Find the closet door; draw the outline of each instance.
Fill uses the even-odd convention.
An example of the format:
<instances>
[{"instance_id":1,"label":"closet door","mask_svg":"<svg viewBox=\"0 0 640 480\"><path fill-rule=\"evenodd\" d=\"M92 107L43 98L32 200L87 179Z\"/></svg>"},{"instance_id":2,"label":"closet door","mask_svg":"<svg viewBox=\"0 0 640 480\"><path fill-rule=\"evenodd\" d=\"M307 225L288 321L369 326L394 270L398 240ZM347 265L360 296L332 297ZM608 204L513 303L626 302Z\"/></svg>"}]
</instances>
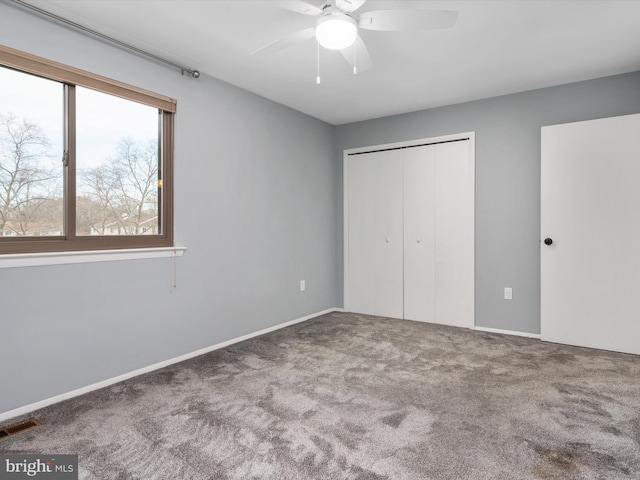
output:
<instances>
[{"instance_id":1,"label":"closet door","mask_svg":"<svg viewBox=\"0 0 640 480\"><path fill-rule=\"evenodd\" d=\"M406 319L458 326L470 327L474 326L474 168L468 140L409 148L404 150L404 304Z\"/></svg>"},{"instance_id":2,"label":"closet door","mask_svg":"<svg viewBox=\"0 0 640 480\"><path fill-rule=\"evenodd\" d=\"M349 154L346 166L346 248L345 306L349 311L466 327L474 327L474 162L469 139L427 145L402 147L371 153Z\"/></svg>"},{"instance_id":3,"label":"closet door","mask_svg":"<svg viewBox=\"0 0 640 480\"><path fill-rule=\"evenodd\" d=\"M474 211L475 185L474 162L470 150L470 142L467 140L435 145L435 215L436 219L435 232L435 285L436 323L472 328L474 324L474 297L475 293L474 282Z\"/></svg>"},{"instance_id":4,"label":"closet door","mask_svg":"<svg viewBox=\"0 0 640 480\"><path fill-rule=\"evenodd\" d=\"M404 313L405 319L436 323L436 270L435 265L436 193L436 145L427 146L415 147L402 150L404 157Z\"/></svg>"},{"instance_id":5,"label":"closet door","mask_svg":"<svg viewBox=\"0 0 640 480\"><path fill-rule=\"evenodd\" d=\"M348 266L347 287L349 303L347 307L350 311L399 318L403 318L403 232L402 163L395 151L387 151L350 156L347 166Z\"/></svg>"}]
</instances>

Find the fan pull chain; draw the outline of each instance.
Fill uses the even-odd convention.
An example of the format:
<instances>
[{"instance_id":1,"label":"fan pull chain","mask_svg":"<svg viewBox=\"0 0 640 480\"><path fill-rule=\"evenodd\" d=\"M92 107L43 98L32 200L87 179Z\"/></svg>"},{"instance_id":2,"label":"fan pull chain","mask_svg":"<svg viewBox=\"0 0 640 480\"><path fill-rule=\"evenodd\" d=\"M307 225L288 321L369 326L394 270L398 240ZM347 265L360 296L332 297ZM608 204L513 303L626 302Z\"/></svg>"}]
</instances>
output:
<instances>
[{"instance_id":1,"label":"fan pull chain","mask_svg":"<svg viewBox=\"0 0 640 480\"><path fill-rule=\"evenodd\" d=\"M316 83L319 85L321 83L320 72L320 44L321 43L317 42L317 74Z\"/></svg>"},{"instance_id":2,"label":"fan pull chain","mask_svg":"<svg viewBox=\"0 0 640 480\"><path fill-rule=\"evenodd\" d=\"M356 42L353 46L354 52L354 59L353 74L356 75L357 75L357 66L356 62L357 56L357 44Z\"/></svg>"},{"instance_id":3,"label":"fan pull chain","mask_svg":"<svg viewBox=\"0 0 640 480\"><path fill-rule=\"evenodd\" d=\"M177 250L174 246L173 259L173 289L177 289L177 267L176 262L177 254Z\"/></svg>"}]
</instances>

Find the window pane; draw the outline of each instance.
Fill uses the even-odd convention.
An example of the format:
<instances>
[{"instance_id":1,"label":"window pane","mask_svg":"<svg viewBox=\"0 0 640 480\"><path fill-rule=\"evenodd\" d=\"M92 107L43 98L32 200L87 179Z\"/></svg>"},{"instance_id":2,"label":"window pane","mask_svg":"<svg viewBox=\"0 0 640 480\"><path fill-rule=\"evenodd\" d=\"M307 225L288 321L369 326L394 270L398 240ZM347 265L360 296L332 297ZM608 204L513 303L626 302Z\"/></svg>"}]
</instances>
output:
<instances>
[{"instance_id":1,"label":"window pane","mask_svg":"<svg viewBox=\"0 0 640 480\"><path fill-rule=\"evenodd\" d=\"M31 236L64 236L63 162L63 105L64 87L60 83L0 66L0 155L0 237Z\"/></svg>"},{"instance_id":2,"label":"window pane","mask_svg":"<svg viewBox=\"0 0 640 480\"><path fill-rule=\"evenodd\" d=\"M159 225L161 179L159 145L160 118L158 109L81 87L76 87L76 164L77 172L76 235L145 235L162 233Z\"/></svg>"}]
</instances>

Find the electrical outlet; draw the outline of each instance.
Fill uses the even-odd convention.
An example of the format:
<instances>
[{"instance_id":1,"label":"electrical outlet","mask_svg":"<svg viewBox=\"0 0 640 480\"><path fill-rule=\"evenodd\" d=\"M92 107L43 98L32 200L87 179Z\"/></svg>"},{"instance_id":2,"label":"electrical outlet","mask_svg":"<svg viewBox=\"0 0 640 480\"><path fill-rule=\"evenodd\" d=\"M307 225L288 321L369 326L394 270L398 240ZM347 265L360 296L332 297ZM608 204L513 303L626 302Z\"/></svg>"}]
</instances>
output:
<instances>
[{"instance_id":1,"label":"electrical outlet","mask_svg":"<svg viewBox=\"0 0 640 480\"><path fill-rule=\"evenodd\" d=\"M504 299L508 300L512 300L512 288L510 287L505 287L504 290Z\"/></svg>"},{"instance_id":2,"label":"electrical outlet","mask_svg":"<svg viewBox=\"0 0 640 480\"><path fill-rule=\"evenodd\" d=\"M306 284L305 280L301 280L300 283L300 291L302 292L306 290Z\"/></svg>"}]
</instances>

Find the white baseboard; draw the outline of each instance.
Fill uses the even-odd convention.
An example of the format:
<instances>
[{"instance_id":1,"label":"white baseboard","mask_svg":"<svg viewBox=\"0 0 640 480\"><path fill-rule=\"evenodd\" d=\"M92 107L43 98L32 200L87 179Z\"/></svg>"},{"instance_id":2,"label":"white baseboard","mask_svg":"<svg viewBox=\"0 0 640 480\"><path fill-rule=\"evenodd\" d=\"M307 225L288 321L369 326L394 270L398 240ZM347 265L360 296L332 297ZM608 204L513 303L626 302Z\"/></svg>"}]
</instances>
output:
<instances>
[{"instance_id":1,"label":"white baseboard","mask_svg":"<svg viewBox=\"0 0 640 480\"><path fill-rule=\"evenodd\" d=\"M0 413L0 421L4 421L8 419L14 418L68 399L100 389L131 378L146 373L208 353L255 337L299 323L306 321L325 314L344 310L337 308L332 308L271 327L239 337L223 342L164 361L102 381L68 392L21 407L6 412Z\"/></svg>"},{"instance_id":2,"label":"white baseboard","mask_svg":"<svg viewBox=\"0 0 640 480\"><path fill-rule=\"evenodd\" d=\"M515 331L498 329L483 327L475 326L473 330L491 333L496 333L500 334L518 336L537 339L541 338L541 334L536 334L524 332Z\"/></svg>"}]
</instances>

